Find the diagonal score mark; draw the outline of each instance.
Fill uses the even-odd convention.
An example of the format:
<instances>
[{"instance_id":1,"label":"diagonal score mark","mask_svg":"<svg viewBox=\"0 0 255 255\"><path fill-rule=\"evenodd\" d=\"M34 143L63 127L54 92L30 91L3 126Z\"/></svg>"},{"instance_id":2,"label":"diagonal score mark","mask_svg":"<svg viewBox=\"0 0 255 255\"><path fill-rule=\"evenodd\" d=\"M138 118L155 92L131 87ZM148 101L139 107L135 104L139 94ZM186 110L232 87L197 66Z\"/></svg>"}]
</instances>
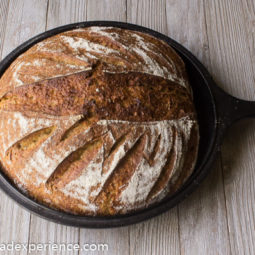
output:
<instances>
[{"instance_id":1,"label":"diagonal score mark","mask_svg":"<svg viewBox=\"0 0 255 255\"><path fill-rule=\"evenodd\" d=\"M97 205L99 205L100 209L103 213L107 213L103 210L109 210L111 207L107 205L114 203L118 197L119 193L124 189L136 170L143 158L143 153L146 145L147 139L147 134L145 131L138 139L132 147L127 151L125 155L118 163L114 169L111 174L107 179L98 195L96 196L94 200ZM110 214L112 212L106 212Z\"/></svg>"},{"instance_id":2,"label":"diagonal score mark","mask_svg":"<svg viewBox=\"0 0 255 255\"><path fill-rule=\"evenodd\" d=\"M173 138L172 147L166 158L167 158L166 162L163 166L161 170L160 174L158 178L148 195L146 199L147 202L154 198L158 193L166 187L173 172L175 164L176 158L176 153L177 155L176 148L176 144L177 140L176 137L177 135L177 131L175 127L173 127Z\"/></svg>"},{"instance_id":3,"label":"diagonal score mark","mask_svg":"<svg viewBox=\"0 0 255 255\"><path fill-rule=\"evenodd\" d=\"M83 171L97 155L99 151L103 146L104 141L103 137L105 134L100 137L87 143L83 146L74 151L67 157L63 160L53 172L46 182L46 185L51 188L62 188L73 180L77 178L81 175Z\"/></svg>"},{"instance_id":4,"label":"diagonal score mark","mask_svg":"<svg viewBox=\"0 0 255 255\"><path fill-rule=\"evenodd\" d=\"M45 141L51 136L56 129L56 126L52 126L50 127L44 128L36 131L24 137L8 148L6 152L6 156L9 160L14 161L18 161L16 160L27 158L32 153Z\"/></svg>"}]
</instances>

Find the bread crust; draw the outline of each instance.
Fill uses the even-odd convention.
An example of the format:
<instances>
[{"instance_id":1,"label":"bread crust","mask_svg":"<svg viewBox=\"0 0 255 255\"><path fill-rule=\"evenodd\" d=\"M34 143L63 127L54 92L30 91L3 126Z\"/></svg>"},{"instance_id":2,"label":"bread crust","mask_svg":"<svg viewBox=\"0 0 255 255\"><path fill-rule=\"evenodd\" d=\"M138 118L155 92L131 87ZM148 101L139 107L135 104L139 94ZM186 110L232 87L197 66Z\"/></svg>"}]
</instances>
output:
<instances>
[{"instance_id":1,"label":"bread crust","mask_svg":"<svg viewBox=\"0 0 255 255\"><path fill-rule=\"evenodd\" d=\"M15 60L0 79L0 160L5 172L13 182L34 199L51 207L80 215L112 215L125 213L146 207L172 194L180 188L193 171L198 150L199 134L194 105L183 62L173 49L164 42L143 33L115 28L101 27L89 27L65 32L49 38L35 45Z\"/></svg>"}]
</instances>

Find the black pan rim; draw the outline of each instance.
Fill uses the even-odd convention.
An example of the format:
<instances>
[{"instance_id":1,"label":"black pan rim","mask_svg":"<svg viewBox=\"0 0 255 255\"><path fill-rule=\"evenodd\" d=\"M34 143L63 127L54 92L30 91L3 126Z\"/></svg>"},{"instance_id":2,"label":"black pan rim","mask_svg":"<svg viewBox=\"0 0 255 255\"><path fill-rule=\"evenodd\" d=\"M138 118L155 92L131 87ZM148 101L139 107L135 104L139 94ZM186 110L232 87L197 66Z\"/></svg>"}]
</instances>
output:
<instances>
[{"instance_id":1,"label":"black pan rim","mask_svg":"<svg viewBox=\"0 0 255 255\"><path fill-rule=\"evenodd\" d=\"M209 90L212 101L215 118L214 128L215 132L212 134L210 146L197 172L192 179L187 181L182 188L169 198L145 209L123 215L102 217L96 216L81 216L70 214L50 208L37 202L23 193L14 185L8 179L2 171L0 171L0 187L11 197L18 203L25 208L42 217L52 221L66 225L91 228L99 228L118 227L137 223L149 219L162 213L177 205L182 200L185 198L200 184L207 174L215 156L220 142L221 133L217 124L218 116L214 97L212 89L216 85L208 72L196 57L180 44L167 36L148 28L128 23L112 21L89 21L70 24L52 29L44 32L23 43L3 59L0 64L0 78L14 60L33 45L44 39L62 32L83 27L98 26L116 27L124 29L139 31L153 36L166 42L178 52L185 56L199 72L203 78Z\"/></svg>"}]
</instances>

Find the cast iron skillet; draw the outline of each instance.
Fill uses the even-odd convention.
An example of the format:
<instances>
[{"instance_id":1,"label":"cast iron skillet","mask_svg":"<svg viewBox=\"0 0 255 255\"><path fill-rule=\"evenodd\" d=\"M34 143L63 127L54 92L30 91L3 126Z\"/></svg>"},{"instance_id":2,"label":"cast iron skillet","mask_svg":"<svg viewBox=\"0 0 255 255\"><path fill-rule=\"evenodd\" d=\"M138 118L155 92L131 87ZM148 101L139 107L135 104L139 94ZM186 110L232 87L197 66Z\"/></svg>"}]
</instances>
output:
<instances>
[{"instance_id":1,"label":"cast iron skillet","mask_svg":"<svg viewBox=\"0 0 255 255\"><path fill-rule=\"evenodd\" d=\"M166 42L174 48L182 58L185 63L194 95L194 100L198 116L200 131L200 142L197 163L194 172L181 189L172 196L151 207L132 213L120 216L104 217L99 217L77 216L49 208L35 201L28 197L16 188L0 170L0 187L11 197L21 205L40 216L58 223L74 226L93 228L102 228L123 226L136 223L151 218L168 210L176 205L190 194L202 181L209 171L221 144L225 130L236 121L246 117L255 117L255 102L251 102L238 99L227 94L217 86L203 65L186 49L175 41L164 35L147 28L131 24L108 21L94 21L92 22L84 22L72 24L56 28L42 33L22 44L7 56L0 64L0 77L15 59L33 45L46 38L65 31L82 27L97 26L110 26L143 32L151 35Z\"/></svg>"}]
</instances>

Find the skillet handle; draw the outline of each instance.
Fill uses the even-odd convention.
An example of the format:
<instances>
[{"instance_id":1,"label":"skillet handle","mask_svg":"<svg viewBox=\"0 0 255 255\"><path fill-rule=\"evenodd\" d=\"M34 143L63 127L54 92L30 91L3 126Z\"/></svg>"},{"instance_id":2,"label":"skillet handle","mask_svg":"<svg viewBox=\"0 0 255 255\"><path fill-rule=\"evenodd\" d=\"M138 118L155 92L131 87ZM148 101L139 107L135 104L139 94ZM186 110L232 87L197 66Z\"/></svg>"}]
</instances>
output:
<instances>
[{"instance_id":1,"label":"skillet handle","mask_svg":"<svg viewBox=\"0 0 255 255\"><path fill-rule=\"evenodd\" d=\"M231 125L235 122L245 118L251 118L251 117L255 118L255 101L248 101L239 99L230 95L217 86L214 86L213 91L214 89L215 98L219 119L220 124L226 127L232 126Z\"/></svg>"}]
</instances>

